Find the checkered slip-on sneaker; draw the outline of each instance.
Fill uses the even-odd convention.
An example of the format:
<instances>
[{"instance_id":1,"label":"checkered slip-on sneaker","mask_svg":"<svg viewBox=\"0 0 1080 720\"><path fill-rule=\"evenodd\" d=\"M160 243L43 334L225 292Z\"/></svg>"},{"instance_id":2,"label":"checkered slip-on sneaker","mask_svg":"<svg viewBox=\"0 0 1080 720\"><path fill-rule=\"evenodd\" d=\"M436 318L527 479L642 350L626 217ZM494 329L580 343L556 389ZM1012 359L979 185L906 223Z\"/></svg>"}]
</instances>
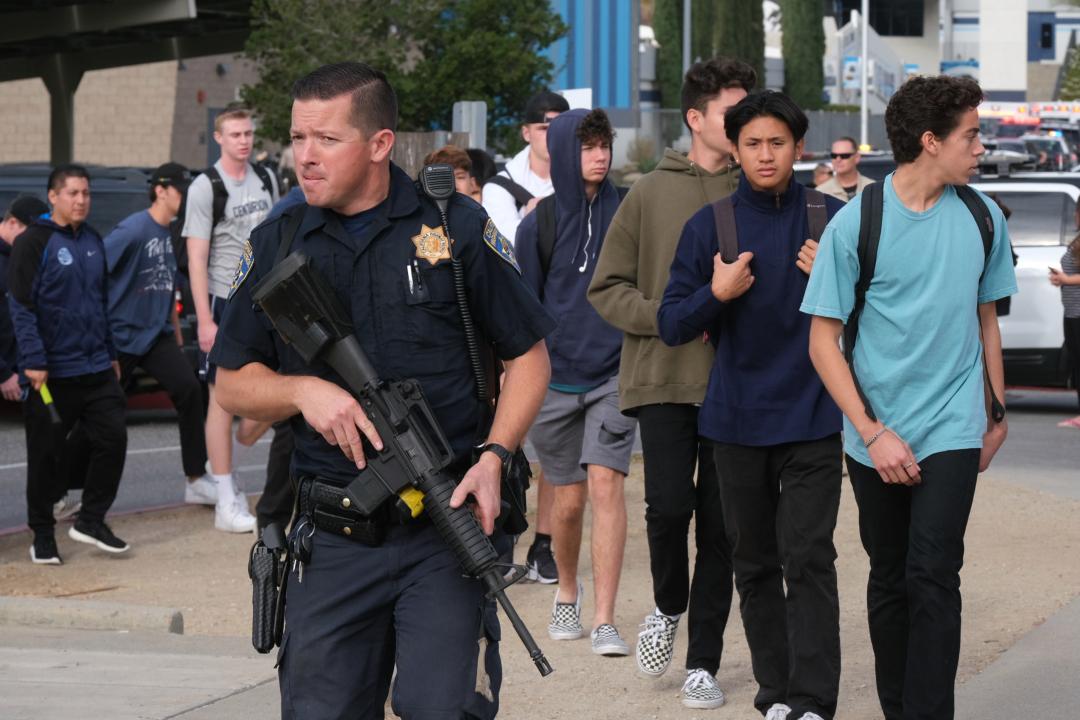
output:
<instances>
[{"instance_id":1,"label":"checkered slip-on sneaker","mask_svg":"<svg viewBox=\"0 0 1080 720\"><path fill-rule=\"evenodd\" d=\"M614 656L626 656L630 654L630 648L621 637L615 627L606 623L594 629L591 634L592 646L592 652L597 655Z\"/></svg>"},{"instance_id":2,"label":"checkered slip-on sneaker","mask_svg":"<svg viewBox=\"0 0 1080 720\"><path fill-rule=\"evenodd\" d=\"M577 597L574 603L563 603L558 601L558 593L556 593L552 616L549 626L549 637L554 640L575 640L581 638L584 631L580 621L581 603L583 588L579 581L577 587Z\"/></svg>"},{"instance_id":3,"label":"checkered slip-on sneaker","mask_svg":"<svg viewBox=\"0 0 1080 720\"><path fill-rule=\"evenodd\" d=\"M679 621L660 614L655 611L646 617L644 625L645 630L639 633L636 651L636 657L638 666L641 671L652 676L662 675L668 668L672 659L676 633Z\"/></svg>"},{"instance_id":4,"label":"checkered slip-on sneaker","mask_svg":"<svg viewBox=\"0 0 1080 720\"><path fill-rule=\"evenodd\" d=\"M684 699L684 707L698 709L713 709L721 707L724 703L724 696L713 675L704 669L687 670L687 679L683 685Z\"/></svg>"}]
</instances>

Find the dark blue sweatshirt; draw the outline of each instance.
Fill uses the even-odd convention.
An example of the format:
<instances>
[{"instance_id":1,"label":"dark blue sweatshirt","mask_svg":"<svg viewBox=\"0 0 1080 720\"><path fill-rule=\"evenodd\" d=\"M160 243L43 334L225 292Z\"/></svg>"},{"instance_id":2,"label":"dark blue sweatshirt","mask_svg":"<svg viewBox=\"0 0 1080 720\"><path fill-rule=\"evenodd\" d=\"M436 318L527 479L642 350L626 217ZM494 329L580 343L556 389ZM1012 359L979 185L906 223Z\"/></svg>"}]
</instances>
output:
<instances>
[{"instance_id":1,"label":"dark blue sweatshirt","mask_svg":"<svg viewBox=\"0 0 1080 720\"><path fill-rule=\"evenodd\" d=\"M547 143L551 160L551 176L556 202L556 240L547 277L543 276L538 253L537 212L528 213L517 228L515 251L523 276L533 288L547 310L558 322L558 328L546 339L551 365L551 385L593 389L618 374L623 333L603 320L585 297L607 229L620 203L617 189L605 178L591 203L587 196L581 168L581 143L575 133L587 111L579 109L563 113L552 121L547 132Z\"/></svg>"},{"instance_id":2,"label":"dark blue sweatshirt","mask_svg":"<svg viewBox=\"0 0 1080 720\"><path fill-rule=\"evenodd\" d=\"M0 299L0 356L0 383L5 382L15 373L18 362L18 349L14 329L8 304L8 269L11 251L11 246L6 242L0 239Z\"/></svg>"},{"instance_id":3,"label":"dark blue sweatshirt","mask_svg":"<svg viewBox=\"0 0 1080 720\"><path fill-rule=\"evenodd\" d=\"M733 200L740 252L753 252L750 268L755 280L749 291L727 303L716 299L711 290L713 259L720 250L712 205L700 209L684 226L658 315L660 338L670 346L699 341L705 332L717 351L699 418L699 433L715 441L757 447L822 438L841 431L841 414L815 371L809 356L810 316L798 311L809 277L796 266L797 254L809 236L804 186L796 181L782 194L755 192L743 174ZM827 214L831 218L845 203L826 195Z\"/></svg>"},{"instance_id":4,"label":"dark blue sweatshirt","mask_svg":"<svg viewBox=\"0 0 1080 720\"><path fill-rule=\"evenodd\" d=\"M17 238L12 248L9 270L9 306L18 342L20 370L31 369L48 370L50 377L61 378L92 374L109 369L117 354L113 343L107 312L107 279L104 246L98 233L83 222L74 232L70 226L61 227L42 216Z\"/></svg>"}]
</instances>

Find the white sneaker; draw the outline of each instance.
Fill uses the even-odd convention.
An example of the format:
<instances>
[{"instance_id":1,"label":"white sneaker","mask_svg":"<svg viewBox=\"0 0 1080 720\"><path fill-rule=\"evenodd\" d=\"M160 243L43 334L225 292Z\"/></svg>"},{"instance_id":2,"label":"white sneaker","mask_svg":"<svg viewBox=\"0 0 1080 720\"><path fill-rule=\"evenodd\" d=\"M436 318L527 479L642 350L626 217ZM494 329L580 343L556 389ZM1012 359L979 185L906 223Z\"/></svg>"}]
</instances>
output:
<instances>
[{"instance_id":1,"label":"white sneaker","mask_svg":"<svg viewBox=\"0 0 1080 720\"><path fill-rule=\"evenodd\" d=\"M785 704L779 703L775 703L767 712L765 716L765 720L786 720L787 716L791 712L791 708Z\"/></svg>"},{"instance_id":2,"label":"white sneaker","mask_svg":"<svg viewBox=\"0 0 1080 720\"><path fill-rule=\"evenodd\" d=\"M256 518L250 514L246 502L239 498L230 505L226 506L217 505L215 513L215 528L227 532L242 533L253 532L257 525Z\"/></svg>"},{"instance_id":3,"label":"white sneaker","mask_svg":"<svg viewBox=\"0 0 1080 720\"><path fill-rule=\"evenodd\" d=\"M724 703L724 696L714 676L706 670L702 669L687 670L687 678L682 689L684 693L684 706L688 708L703 709L713 709L721 707Z\"/></svg>"},{"instance_id":4,"label":"white sneaker","mask_svg":"<svg viewBox=\"0 0 1080 720\"><path fill-rule=\"evenodd\" d=\"M205 474L194 481L186 483L184 502L190 504L217 505L218 493L217 484L209 475Z\"/></svg>"},{"instance_id":5,"label":"white sneaker","mask_svg":"<svg viewBox=\"0 0 1080 720\"><path fill-rule=\"evenodd\" d=\"M54 519L59 520L66 519L78 513L81 508L81 501L66 494L62 499L56 502L53 507L54 511Z\"/></svg>"},{"instance_id":6,"label":"white sneaker","mask_svg":"<svg viewBox=\"0 0 1080 720\"><path fill-rule=\"evenodd\" d=\"M820 716L813 712L807 712L802 715L802 720L825 720Z\"/></svg>"}]
</instances>

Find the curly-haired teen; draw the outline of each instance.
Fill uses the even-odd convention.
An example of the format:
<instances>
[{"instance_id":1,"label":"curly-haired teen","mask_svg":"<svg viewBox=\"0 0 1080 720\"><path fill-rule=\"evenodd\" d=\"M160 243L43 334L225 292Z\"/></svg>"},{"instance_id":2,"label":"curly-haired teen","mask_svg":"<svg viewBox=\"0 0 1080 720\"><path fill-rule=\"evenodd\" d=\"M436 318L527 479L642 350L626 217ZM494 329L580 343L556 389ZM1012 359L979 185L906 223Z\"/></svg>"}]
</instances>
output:
<instances>
[{"instance_id":1,"label":"curly-haired teen","mask_svg":"<svg viewBox=\"0 0 1080 720\"><path fill-rule=\"evenodd\" d=\"M994 421L990 398L1004 398L1002 355L994 301L1017 292L1006 223L999 206L980 195L993 224L992 250L986 256L979 226L955 188L967 184L982 153L977 108L984 96L975 81L942 76L908 80L890 100L885 123L899 168L884 180L880 239L872 281L866 293L854 350L854 371L877 420L865 408L837 342L855 304L855 288L860 276L859 238L864 190L836 216L823 235L801 310L814 316L809 349L818 373L845 416L845 453L860 517L861 539L871 562L867 598L879 699L887 720L947 720L954 717L954 683L961 640L960 568L963 562L963 539L979 472L984 471L1005 439L1008 426Z\"/></svg>"}]
</instances>

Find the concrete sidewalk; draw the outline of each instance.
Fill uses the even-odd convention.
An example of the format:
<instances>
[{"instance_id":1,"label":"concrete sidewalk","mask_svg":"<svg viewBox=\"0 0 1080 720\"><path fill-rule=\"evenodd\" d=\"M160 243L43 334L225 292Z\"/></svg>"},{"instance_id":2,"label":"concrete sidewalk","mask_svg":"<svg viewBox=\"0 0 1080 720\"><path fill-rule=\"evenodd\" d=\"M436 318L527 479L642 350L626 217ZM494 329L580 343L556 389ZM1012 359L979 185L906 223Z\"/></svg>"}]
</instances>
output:
<instances>
[{"instance_id":1,"label":"concrete sidewalk","mask_svg":"<svg viewBox=\"0 0 1080 720\"><path fill-rule=\"evenodd\" d=\"M7 626L0 633L0 716L6 719L51 720L76 717L85 720L165 720L176 717L185 720L264 720L281 716L273 655L258 655L247 638L192 636L158 633L43 629Z\"/></svg>"}]
</instances>

